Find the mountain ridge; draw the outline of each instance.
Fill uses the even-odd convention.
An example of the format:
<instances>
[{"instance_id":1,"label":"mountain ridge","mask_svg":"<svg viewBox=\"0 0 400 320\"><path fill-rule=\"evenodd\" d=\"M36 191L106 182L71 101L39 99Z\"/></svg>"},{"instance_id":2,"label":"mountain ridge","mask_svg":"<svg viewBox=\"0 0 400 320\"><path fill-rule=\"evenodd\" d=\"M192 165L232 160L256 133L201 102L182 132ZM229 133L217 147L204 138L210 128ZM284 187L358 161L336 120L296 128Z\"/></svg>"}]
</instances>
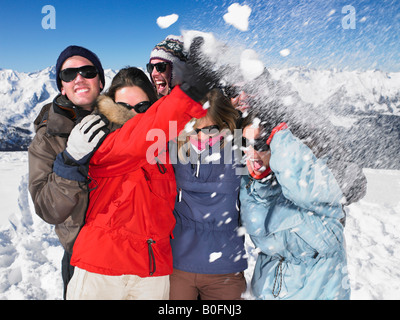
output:
<instances>
[{"instance_id":1,"label":"mountain ridge","mask_svg":"<svg viewBox=\"0 0 400 320\"><path fill-rule=\"evenodd\" d=\"M355 160L365 167L399 169L400 162L396 160L400 151L400 72L385 72L378 70L354 71L331 69L315 69L304 67L293 67L284 69L268 69L272 79L285 85L288 96L283 98L297 104L302 108L310 106L321 111L336 127L340 136L354 151ZM55 78L55 65L42 70L27 73L15 71L10 69L0 69L0 151L23 151L27 149L34 135L33 122L44 105L51 102L58 93ZM109 86L117 71L108 68L105 72L106 83L105 90ZM381 154L374 153L374 146Z\"/></svg>"}]
</instances>

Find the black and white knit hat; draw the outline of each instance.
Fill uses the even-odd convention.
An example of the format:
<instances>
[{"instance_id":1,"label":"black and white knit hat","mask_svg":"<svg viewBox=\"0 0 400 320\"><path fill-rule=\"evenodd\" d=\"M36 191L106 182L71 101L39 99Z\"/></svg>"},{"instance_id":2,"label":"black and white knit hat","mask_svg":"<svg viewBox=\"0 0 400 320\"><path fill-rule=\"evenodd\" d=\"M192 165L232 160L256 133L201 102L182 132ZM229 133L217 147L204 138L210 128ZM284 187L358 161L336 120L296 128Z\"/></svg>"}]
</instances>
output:
<instances>
[{"instance_id":1,"label":"black and white knit hat","mask_svg":"<svg viewBox=\"0 0 400 320\"><path fill-rule=\"evenodd\" d=\"M167 62L171 64L172 72L170 81L171 87L181 84L183 80L183 74L187 57L184 51L183 42L183 37L171 35L169 35L164 40L157 44L151 52L149 61L151 62L152 59L160 59Z\"/></svg>"}]
</instances>

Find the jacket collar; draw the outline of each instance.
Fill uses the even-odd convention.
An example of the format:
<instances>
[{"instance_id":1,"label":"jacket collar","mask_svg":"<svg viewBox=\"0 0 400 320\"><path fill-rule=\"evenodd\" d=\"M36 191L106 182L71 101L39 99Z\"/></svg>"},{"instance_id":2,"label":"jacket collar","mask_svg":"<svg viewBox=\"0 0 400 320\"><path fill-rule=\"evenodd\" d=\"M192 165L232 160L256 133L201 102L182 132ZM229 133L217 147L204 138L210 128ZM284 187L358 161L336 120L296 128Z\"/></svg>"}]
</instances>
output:
<instances>
[{"instance_id":1,"label":"jacket collar","mask_svg":"<svg viewBox=\"0 0 400 320\"><path fill-rule=\"evenodd\" d=\"M97 98L96 103L94 109L96 113L102 114L112 123L116 125L121 126L129 120L135 116L133 112L122 105L114 102L109 96L102 95Z\"/></svg>"},{"instance_id":2,"label":"jacket collar","mask_svg":"<svg viewBox=\"0 0 400 320\"><path fill-rule=\"evenodd\" d=\"M65 137L68 136L75 124L79 121L85 116L91 113L76 106L65 96L60 94L55 97L55 98L49 111L47 126L47 133L54 135Z\"/></svg>"},{"instance_id":3,"label":"jacket collar","mask_svg":"<svg viewBox=\"0 0 400 320\"><path fill-rule=\"evenodd\" d=\"M255 175L254 172L249 172L249 176L250 176L255 180L261 180L265 178L271 174L272 172L272 171L269 166L261 175Z\"/></svg>"}]
</instances>

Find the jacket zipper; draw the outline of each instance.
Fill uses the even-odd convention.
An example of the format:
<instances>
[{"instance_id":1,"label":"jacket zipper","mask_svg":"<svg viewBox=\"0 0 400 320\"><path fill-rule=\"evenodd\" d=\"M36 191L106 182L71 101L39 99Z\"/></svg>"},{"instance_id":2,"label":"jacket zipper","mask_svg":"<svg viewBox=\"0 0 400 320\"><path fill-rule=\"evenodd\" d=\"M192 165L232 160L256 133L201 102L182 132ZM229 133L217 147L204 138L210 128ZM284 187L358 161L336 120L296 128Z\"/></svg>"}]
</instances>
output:
<instances>
[{"instance_id":1,"label":"jacket zipper","mask_svg":"<svg viewBox=\"0 0 400 320\"><path fill-rule=\"evenodd\" d=\"M250 175L249 177L249 181L246 185L245 188L248 189L249 189L249 188L254 181L254 180Z\"/></svg>"}]
</instances>

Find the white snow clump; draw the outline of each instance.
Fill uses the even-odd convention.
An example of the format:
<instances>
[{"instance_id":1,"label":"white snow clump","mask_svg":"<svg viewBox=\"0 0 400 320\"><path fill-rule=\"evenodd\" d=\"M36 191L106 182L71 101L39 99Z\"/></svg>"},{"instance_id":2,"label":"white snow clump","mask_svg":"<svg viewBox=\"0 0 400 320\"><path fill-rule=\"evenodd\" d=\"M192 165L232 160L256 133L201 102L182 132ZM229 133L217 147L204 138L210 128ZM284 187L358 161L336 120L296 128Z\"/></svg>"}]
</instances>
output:
<instances>
[{"instance_id":1,"label":"white snow clump","mask_svg":"<svg viewBox=\"0 0 400 320\"><path fill-rule=\"evenodd\" d=\"M180 16L176 14L172 14L170 15L157 17L157 24L161 29L165 29L169 27L177 21L179 17Z\"/></svg>"},{"instance_id":2,"label":"white snow clump","mask_svg":"<svg viewBox=\"0 0 400 320\"><path fill-rule=\"evenodd\" d=\"M234 26L236 28L241 31L247 31L248 29L249 24L248 19L252 11L250 7L246 5L241 6L240 4L236 3L234 3L228 7L228 13L223 16L224 21L227 23Z\"/></svg>"}]
</instances>

